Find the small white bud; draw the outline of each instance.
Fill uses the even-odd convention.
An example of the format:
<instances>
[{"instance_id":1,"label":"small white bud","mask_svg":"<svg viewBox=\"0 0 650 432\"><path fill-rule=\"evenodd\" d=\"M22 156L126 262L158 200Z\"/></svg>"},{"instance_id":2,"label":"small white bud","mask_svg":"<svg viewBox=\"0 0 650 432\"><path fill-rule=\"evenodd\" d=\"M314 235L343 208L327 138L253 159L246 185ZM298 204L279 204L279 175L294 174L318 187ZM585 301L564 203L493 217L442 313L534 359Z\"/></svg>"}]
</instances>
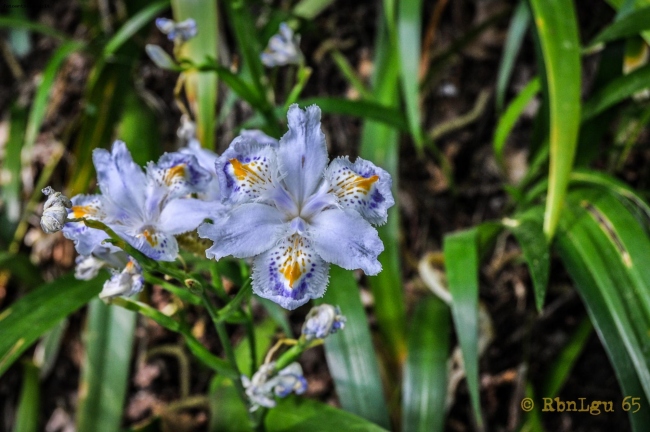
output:
<instances>
[{"instance_id":1,"label":"small white bud","mask_svg":"<svg viewBox=\"0 0 650 432\"><path fill-rule=\"evenodd\" d=\"M302 333L307 340L318 339L322 339L335 332L340 329L343 329L346 321L346 318L342 315L339 306L335 307L328 304L324 304L312 308L308 314L302 329Z\"/></svg>"},{"instance_id":2,"label":"small white bud","mask_svg":"<svg viewBox=\"0 0 650 432\"><path fill-rule=\"evenodd\" d=\"M44 204L44 208L40 223L44 232L48 234L54 233L62 230L68 215L68 209L72 207L72 204L68 198L59 192L54 191L49 185L46 188L42 189L42 193L49 197Z\"/></svg>"}]
</instances>

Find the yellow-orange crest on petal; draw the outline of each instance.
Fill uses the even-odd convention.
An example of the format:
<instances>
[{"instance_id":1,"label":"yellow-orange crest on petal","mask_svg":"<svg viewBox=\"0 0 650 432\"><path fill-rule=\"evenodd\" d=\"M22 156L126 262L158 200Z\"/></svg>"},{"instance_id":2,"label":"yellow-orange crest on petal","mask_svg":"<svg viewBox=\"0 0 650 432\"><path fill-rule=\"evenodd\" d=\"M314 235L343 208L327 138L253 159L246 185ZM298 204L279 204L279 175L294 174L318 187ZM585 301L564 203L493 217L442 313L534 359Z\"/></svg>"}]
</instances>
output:
<instances>
[{"instance_id":1,"label":"yellow-orange crest on petal","mask_svg":"<svg viewBox=\"0 0 650 432\"><path fill-rule=\"evenodd\" d=\"M185 177L186 169L185 164L180 164L167 169L164 177L164 181L166 185L170 186L177 178L181 178Z\"/></svg>"}]
</instances>

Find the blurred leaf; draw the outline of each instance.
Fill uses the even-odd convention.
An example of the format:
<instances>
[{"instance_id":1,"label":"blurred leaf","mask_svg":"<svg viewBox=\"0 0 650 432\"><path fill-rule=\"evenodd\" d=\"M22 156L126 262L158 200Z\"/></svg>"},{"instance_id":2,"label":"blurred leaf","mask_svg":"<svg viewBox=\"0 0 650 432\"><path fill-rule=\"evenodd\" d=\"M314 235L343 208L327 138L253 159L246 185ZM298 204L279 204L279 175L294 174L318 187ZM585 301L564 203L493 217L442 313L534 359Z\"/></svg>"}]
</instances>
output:
<instances>
[{"instance_id":1,"label":"blurred leaf","mask_svg":"<svg viewBox=\"0 0 650 432\"><path fill-rule=\"evenodd\" d=\"M375 313L384 343L390 354L391 367L399 367L403 362L406 355L405 326L406 320L401 269L401 256L399 244L400 226L397 198L398 182L399 135L397 130L388 125L369 119L364 122L361 135L360 156L375 163L389 172L393 178L392 190L396 203L388 212L388 223L377 228L385 248L378 258L383 267L379 275L368 278L375 301ZM372 91L377 102L391 109L398 109L399 74L399 57L396 46L391 41L388 29L392 24L384 21L384 17L394 15L390 10L385 10L383 15L378 16L380 21L375 44L374 75L372 81ZM395 392L400 390L395 377L390 377L396 381L389 388L393 387ZM389 9L391 5L385 5L385 9Z\"/></svg>"},{"instance_id":2,"label":"blurred leaf","mask_svg":"<svg viewBox=\"0 0 650 432\"><path fill-rule=\"evenodd\" d=\"M447 366L450 344L449 338L450 324L449 309L445 303L434 297L429 297L417 302L412 318L408 335L408 352L404 372L402 408L402 431L406 432L415 431L430 432L443 431L445 423L445 405L447 394Z\"/></svg>"},{"instance_id":3,"label":"blurred leaf","mask_svg":"<svg viewBox=\"0 0 650 432\"><path fill-rule=\"evenodd\" d=\"M581 61L578 27L573 1L557 0L531 0L532 10L542 51L549 101L550 123L549 139L550 145L550 158L549 183L544 224L544 231L549 241L554 235L565 198L576 147L580 121Z\"/></svg>"},{"instance_id":4,"label":"blurred leaf","mask_svg":"<svg viewBox=\"0 0 650 432\"><path fill-rule=\"evenodd\" d=\"M184 337L186 344L195 357L206 366L227 377L238 379L239 377L228 362L212 354L192 335L191 330L186 325L181 323L146 304L141 302L121 297L111 299L111 303L132 311L137 312L144 316L153 320L158 324L167 329L180 334Z\"/></svg>"},{"instance_id":5,"label":"blurred leaf","mask_svg":"<svg viewBox=\"0 0 650 432\"><path fill-rule=\"evenodd\" d=\"M648 369L648 358L644 359L637 335L632 326L640 327L644 338L648 328L641 322L631 322L629 314L638 312L638 304L631 295L622 295L621 287L630 287L630 281L625 275L620 255L603 230L590 213L580 206L580 193L575 193L573 202L565 208L561 222L561 231L557 238L557 247L564 265L574 281L584 301L591 319L608 354L622 390L623 394L641 397L641 403L647 406ZM641 410L635 414L630 413L629 417L635 431L644 431L650 422L650 411ZM625 297L632 297L627 300L622 304Z\"/></svg>"},{"instance_id":6,"label":"blurred leaf","mask_svg":"<svg viewBox=\"0 0 650 432\"><path fill-rule=\"evenodd\" d=\"M296 16L302 18L306 20L311 20L313 19L334 2L334 0L300 0L294 7L292 13Z\"/></svg>"},{"instance_id":7,"label":"blurred leaf","mask_svg":"<svg viewBox=\"0 0 650 432\"><path fill-rule=\"evenodd\" d=\"M251 353L250 344L247 338L242 340L234 349L235 357L240 370L250 376L257 370L257 365L261 364L267 351L268 351L276 331L276 323L271 319L267 319L255 324L254 328L255 336L255 351L256 355L255 366L251 360Z\"/></svg>"},{"instance_id":8,"label":"blurred leaf","mask_svg":"<svg viewBox=\"0 0 650 432\"><path fill-rule=\"evenodd\" d=\"M145 46L145 50L148 56L154 63L158 67L162 69L175 71L182 69L163 48L157 45L152 44L148 44Z\"/></svg>"},{"instance_id":9,"label":"blurred leaf","mask_svg":"<svg viewBox=\"0 0 650 432\"><path fill-rule=\"evenodd\" d=\"M587 46L593 46L597 44L636 35L646 30L650 30L650 7L645 7L643 8L634 10L616 20L610 25L600 32Z\"/></svg>"},{"instance_id":10,"label":"blurred leaf","mask_svg":"<svg viewBox=\"0 0 650 432\"><path fill-rule=\"evenodd\" d=\"M578 326L568 342L554 361L550 371L547 376L544 382L544 387L541 393L546 397L552 398L558 395L580 355L582 354L584 347L593 331L593 325L589 319L585 318Z\"/></svg>"},{"instance_id":11,"label":"blurred leaf","mask_svg":"<svg viewBox=\"0 0 650 432\"><path fill-rule=\"evenodd\" d=\"M609 82L605 87L600 89L585 102L582 118L582 122L588 120L612 106L631 96L637 92L646 89L650 87L650 65L646 65L626 75L621 76Z\"/></svg>"},{"instance_id":12,"label":"blurred leaf","mask_svg":"<svg viewBox=\"0 0 650 432\"><path fill-rule=\"evenodd\" d=\"M158 118L148 105L141 100L134 89L129 89L126 96L124 111L118 127L118 136L125 142L133 157L133 159L139 166L145 166L147 162L157 160L161 153L161 141Z\"/></svg>"},{"instance_id":13,"label":"blurred leaf","mask_svg":"<svg viewBox=\"0 0 650 432\"><path fill-rule=\"evenodd\" d=\"M30 30L39 33L64 41L71 40L68 36L51 27L27 19L3 16L0 16L0 28L13 28Z\"/></svg>"},{"instance_id":14,"label":"blurred leaf","mask_svg":"<svg viewBox=\"0 0 650 432\"><path fill-rule=\"evenodd\" d=\"M9 136L6 145L4 158L2 166L2 178L0 178L0 195L4 204L4 212L8 221L13 225L19 221L21 213L22 192L21 183L21 172L22 168L21 155L24 133L27 121L27 109L15 103L11 107L10 111Z\"/></svg>"},{"instance_id":15,"label":"blurred leaf","mask_svg":"<svg viewBox=\"0 0 650 432\"><path fill-rule=\"evenodd\" d=\"M31 35L27 29L23 28L10 28L9 30L8 41L13 52L18 58L22 58L28 54L32 50ZM27 19L26 8L23 0L16 0L8 12L10 17L14 18L23 19Z\"/></svg>"},{"instance_id":16,"label":"blurred leaf","mask_svg":"<svg viewBox=\"0 0 650 432\"><path fill-rule=\"evenodd\" d=\"M513 14L508 30L508 34L504 46L497 77L496 98L496 106L498 113L503 110L508 83L512 74L517 56L519 52L530 23L531 13L526 0L520 0Z\"/></svg>"},{"instance_id":17,"label":"blurred leaf","mask_svg":"<svg viewBox=\"0 0 650 432\"><path fill-rule=\"evenodd\" d=\"M209 430L213 432L244 432L253 431L250 424L246 406L242 402L232 381L222 376L215 376L210 386L210 399L211 413Z\"/></svg>"},{"instance_id":18,"label":"blurred leaf","mask_svg":"<svg viewBox=\"0 0 650 432\"><path fill-rule=\"evenodd\" d=\"M40 341L35 350L33 360L34 364L40 369L40 375L41 379L47 377L52 370L55 364L60 351L61 345L65 332L68 327L68 319L64 318L55 325L47 332L43 336Z\"/></svg>"},{"instance_id":19,"label":"blurred leaf","mask_svg":"<svg viewBox=\"0 0 650 432\"><path fill-rule=\"evenodd\" d=\"M14 432L35 432L39 430L40 393L39 372L38 368L31 363L25 362L23 366L23 384L16 414L16 420Z\"/></svg>"},{"instance_id":20,"label":"blurred leaf","mask_svg":"<svg viewBox=\"0 0 650 432\"><path fill-rule=\"evenodd\" d=\"M477 230L473 228L445 236L443 246L447 279L452 299L451 309L455 328L462 354L473 411L479 429L483 429L483 423L480 405L478 364L478 292L479 254L477 240Z\"/></svg>"},{"instance_id":21,"label":"blurred leaf","mask_svg":"<svg viewBox=\"0 0 650 432\"><path fill-rule=\"evenodd\" d=\"M374 100L374 95L369 91L364 83L347 59L341 52L335 49L331 53L332 58L348 82L359 94L363 99L370 100Z\"/></svg>"},{"instance_id":22,"label":"blurred leaf","mask_svg":"<svg viewBox=\"0 0 650 432\"><path fill-rule=\"evenodd\" d=\"M419 93L419 82L418 78L420 64L421 44L422 0L403 0L398 3L398 17L397 21L401 86L406 107L406 113L411 135L418 150L422 150L424 142L421 126L420 104Z\"/></svg>"},{"instance_id":23,"label":"blurred leaf","mask_svg":"<svg viewBox=\"0 0 650 432\"><path fill-rule=\"evenodd\" d=\"M0 251L0 269L9 270L13 276L17 278L21 283L30 288L42 284L43 280L38 269L30 260L28 256L22 253L13 254L8 252L4 252Z\"/></svg>"},{"instance_id":24,"label":"blurred leaf","mask_svg":"<svg viewBox=\"0 0 650 432\"><path fill-rule=\"evenodd\" d=\"M111 38L104 47L103 51L103 55L107 57L115 53L124 43L130 39L142 28L163 11L169 7L170 0L162 0L148 5L129 18Z\"/></svg>"},{"instance_id":25,"label":"blurred leaf","mask_svg":"<svg viewBox=\"0 0 650 432\"><path fill-rule=\"evenodd\" d=\"M85 353L81 373L81 380L79 386L79 404L76 415L76 425L78 430L99 430L103 432L120 431L123 408L129 383L129 375L134 334L137 318L137 314L125 309L105 305L102 300L97 298L90 302L84 336Z\"/></svg>"},{"instance_id":26,"label":"blurred leaf","mask_svg":"<svg viewBox=\"0 0 650 432\"><path fill-rule=\"evenodd\" d=\"M525 218L518 221L519 223L510 227L517 240L521 248L531 276L535 293L535 302L538 312L542 311L549 278L551 257L549 247L543 231L543 224L538 220Z\"/></svg>"},{"instance_id":27,"label":"blurred leaf","mask_svg":"<svg viewBox=\"0 0 650 432\"><path fill-rule=\"evenodd\" d=\"M74 279L74 275L67 275L39 287L0 312L0 357L0 377L8 369L11 364L43 334L62 319L77 310L100 292L105 279L101 277L88 281Z\"/></svg>"},{"instance_id":28,"label":"blurred leaf","mask_svg":"<svg viewBox=\"0 0 650 432\"><path fill-rule=\"evenodd\" d=\"M381 379L366 315L359 294L359 290L352 273L337 266L331 266L329 288L322 299L318 299L316 303L338 305L347 319L345 329L325 339L325 351L327 361L341 406L348 411L380 425L389 427L389 419Z\"/></svg>"},{"instance_id":29,"label":"blurred leaf","mask_svg":"<svg viewBox=\"0 0 650 432\"><path fill-rule=\"evenodd\" d=\"M539 78L535 77L525 86L508 106L505 112L500 117L494 134L493 145L495 156L501 167L505 167L503 154L508 137L524 110L532 99L539 93L541 87Z\"/></svg>"},{"instance_id":30,"label":"blurred leaf","mask_svg":"<svg viewBox=\"0 0 650 432\"><path fill-rule=\"evenodd\" d=\"M265 424L267 432L293 432L316 431L329 431L342 430L348 432L382 432L384 429L353 414L316 401L298 397L292 396L278 400L277 406L270 410L266 418ZM370 397L371 393L365 396Z\"/></svg>"},{"instance_id":31,"label":"blurred leaf","mask_svg":"<svg viewBox=\"0 0 650 432\"><path fill-rule=\"evenodd\" d=\"M286 314L286 310L273 301L260 297L256 297L255 300L261 304L264 308L271 319L281 328L284 333L286 337L292 338L295 336L291 328L288 320Z\"/></svg>"},{"instance_id":32,"label":"blurred leaf","mask_svg":"<svg viewBox=\"0 0 650 432\"><path fill-rule=\"evenodd\" d=\"M403 114L398 109L387 107L379 103L363 100L353 100L331 97L316 97L298 101L298 104L302 107L306 107L314 104L319 106L324 113L347 115L366 119L368 121L372 120L381 122L387 125L406 131L409 129Z\"/></svg>"},{"instance_id":33,"label":"blurred leaf","mask_svg":"<svg viewBox=\"0 0 650 432\"><path fill-rule=\"evenodd\" d=\"M197 36L181 45L178 58L187 58L197 63L203 62L208 58L218 59L219 25L217 2L210 0L172 0L172 6L174 17L178 22L192 17L196 22L198 32ZM215 149L215 127L217 92L217 76L214 72L204 71L185 71L185 88L188 101L195 116L197 129L197 138L203 147L213 150Z\"/></svg>"}]
</instances>

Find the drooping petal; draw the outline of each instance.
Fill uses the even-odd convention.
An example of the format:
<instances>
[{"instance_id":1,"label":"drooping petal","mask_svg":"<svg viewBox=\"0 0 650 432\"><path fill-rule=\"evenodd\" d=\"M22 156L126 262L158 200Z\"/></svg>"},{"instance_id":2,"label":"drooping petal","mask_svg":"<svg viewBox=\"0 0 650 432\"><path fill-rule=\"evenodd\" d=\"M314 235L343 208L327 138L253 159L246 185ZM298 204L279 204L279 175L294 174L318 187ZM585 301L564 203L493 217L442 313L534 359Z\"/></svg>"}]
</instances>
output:
<instances>
[{"instance_id":1,"label":"drooping petal","mask_svg":"<svg viewBox=\"0 0 650 432\"><path fill-rule=\"evenodd\" d=\"M128 229L128 232L120 229L122 227L112 227L118 235L128 242L132 246L150 258L159 261L175 261L179 250L177 241L173 235L158 230L150 226L139 228L134 234L132 229Z\"/></svg>"},{"instance_id":2,"label":"drooping petal","mask_svg":"<svg viewBox=\"0 0 650 432\"><path fill-rule=\"evenodd\" d=\"M271 192L277 188L277 180L278 168L274 149L267 145L263 145L245 137L238 137L233 141L228 149L217 159L216 169L219 180L223 199L231 203L242 203L256 200L263 195Z\"/></svg>"},{"instance_id":3,"label":"drooping petal","mask_svg":"<svg viewBox=\"0 0 650 432\"><path fill-rule=\"evenodd\" d=\"M102 247L102 242L108 238L107 234L103 231L86 227L83 222L67 222L62 230L65 237L74 241L76 251L82 255L89 255L94 252L97 248ZM105 220L106 216L106 211L105 202L102 196L98 195L77 195L71 199L72 205L68 215L69 218L83 218L101 220Z\"/></svg>"},{"instance_id":4,"label":"drooping petal","mask_svg":"<svg viewBox=\"0 0 650 432\"><path fill-rule=\"evenodd\" d=\"M131 215L136 218L145 200L146 190L146 177L143 171L133 160L124 142L120 141L114 141L111 152L103 149L94 149L93 154L93 160L97 174L98 183L105 200L112 202L119 209L123 215Z\"/></svg>"},{"instance_id":5,"label":"drooping petal","mask_svg":"<svg viewBox=\"0 0 650 432\"><path fill-rule=\"evenodd\" d=\"M150 163L147 167L147 176L158 185L167 188L167 199L171 199L193 193L204 192L211 179L210 173L201 166L194 155L185 153L176 152L172 153L166 153L160 158L156 164Z\"/></svg>"},{"instance_id":6,"label":"drooping petal","mask_svg":"<svg viewBox=\"0 0 650 432\"><path fill-rule=\"evenodd\" d=\"M137 293L142 290L144 283L144 278L142 274L142 269L138 263L135 260L131 259L127 263L124 269L120 272L113 270L113 276L107 281L106 281L102 290L98 296L103 299L119 296L129 296Z\"/></svg>"},{"instance_id":7,"label":"drooping petal","mask_svg":"<svg viewBox=\"0 0 650 432\"><path fill-rule=\"evenodd\" d=\"M381 270L381 265L377 259L378 255L384 250L383 244L376 230L358 213L352 210L330 209L316 215L311 219L309 235L313 242L315 251L326 261L340 266L348 270L352 270L360 268L368 275L377 275Z\"/></svg>"},{"instance_id":8,"label":"drooping petal","mask_svg":"<svg viewBox=\"0 0 650 432\"><path fill-rule=\"evenodd\" d=\"M321 129L320 119L321 113L320 108L314 104L303 111L295 104L290 107L287 115L289 131L281 138L277 152L278 160L283 177L283 181L291 195L303 203L310 195L316 191L322 179L328 159L325 137Z\"/></svg>"},{"instance_id":9,"label":"drooping petal","mask_svg":"<svg viewBox=\"0 0 650 432\"><path fill-rule=\"evenodd\" d=\"M315 251L311 242L297 233L283 239L274 247L256 257L253 264L253 290L257 295L271 300L287 309L292 310L302 305L311 299L322 297L327 286L329 266Z\"/></svg>"},{"instance_id":10,"label":"drooping petal","mask_svg":"<svg viewBox=\"0 0 650 432\"><path fill-rule=\"evenodd\" d=\"M169 234L178 235L195 229L207 218L213 218L217 219L225 210L223 205L217 202L204 201L192 198L178 198L168 202L162 210L158 223L158 227L163 231Z\"/></svg>"},{"instance_id":11,"label":"drooping petal","mask_svg":"<svg viewBox=\"0 0 650 432\"><path fill-rule=\"evenodd\" d=\"M206 223L200 226L198 230L199 236L214 241L214 245L206 251L206 257L218 260L226 256L231 255L237 258L246 258L255 256L270 249L282 235L286 229L283 225L282 214L275 207L258 203L247 203L236 207L226 215L215 219L213 224Z\"/></svg>"},{"instance_id":12,"label":"drooping petal","mask_svg":"<svg viewBox=\"0 0 650 432\"><path fill-rule=\"evenodd\" d=\"M387 221L387 210L395 203L391 191L392 180L388 172L361 158L357 158L356 163L351 163L347 157L340 157L331 162L325 173L325 178L329 184L329 191L337 196L340 205L344 208L356 210L370 223L381 225Z\"/></svg>"}]
</instances>

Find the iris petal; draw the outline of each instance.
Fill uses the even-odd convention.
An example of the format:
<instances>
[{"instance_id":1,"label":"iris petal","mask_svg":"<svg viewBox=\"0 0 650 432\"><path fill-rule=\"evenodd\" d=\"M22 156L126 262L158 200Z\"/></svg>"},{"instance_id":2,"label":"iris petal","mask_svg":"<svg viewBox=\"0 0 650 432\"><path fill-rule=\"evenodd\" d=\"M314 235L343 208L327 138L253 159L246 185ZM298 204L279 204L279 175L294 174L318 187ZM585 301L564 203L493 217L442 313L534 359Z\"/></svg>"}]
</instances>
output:
<instances>
[{"instance_id":1,"label":"iris petal","mask_svg":"<svg viewBox=\"0 0 650 432\"><path fill-rule=\"evenodd\" d=\"M264 298L270 299L286 309L292 310L304 304L311 299L322 297L327 286L329 266L315 251L313 245L308 239L297 234L294 234L283 239L274 247L256 257L253 264L253 289L256 294Z\"/></svg>"},{"instance_id":2,"label":"iris petal","mask_svg":"<svg viewBox=\"0 0 650 432\"><path fill-rule=\"evenodd\" d=\"M340 206L358 211L366 220L373 224L382 225L387 221L387 211L394 203L391 188L392 180L388 172L361 158L357 158L356 163L351 163L347 157L336 158L331 162L325 173L325 177L329 184L329 192L337 195Z\"/></svg>"}]
</instances>

